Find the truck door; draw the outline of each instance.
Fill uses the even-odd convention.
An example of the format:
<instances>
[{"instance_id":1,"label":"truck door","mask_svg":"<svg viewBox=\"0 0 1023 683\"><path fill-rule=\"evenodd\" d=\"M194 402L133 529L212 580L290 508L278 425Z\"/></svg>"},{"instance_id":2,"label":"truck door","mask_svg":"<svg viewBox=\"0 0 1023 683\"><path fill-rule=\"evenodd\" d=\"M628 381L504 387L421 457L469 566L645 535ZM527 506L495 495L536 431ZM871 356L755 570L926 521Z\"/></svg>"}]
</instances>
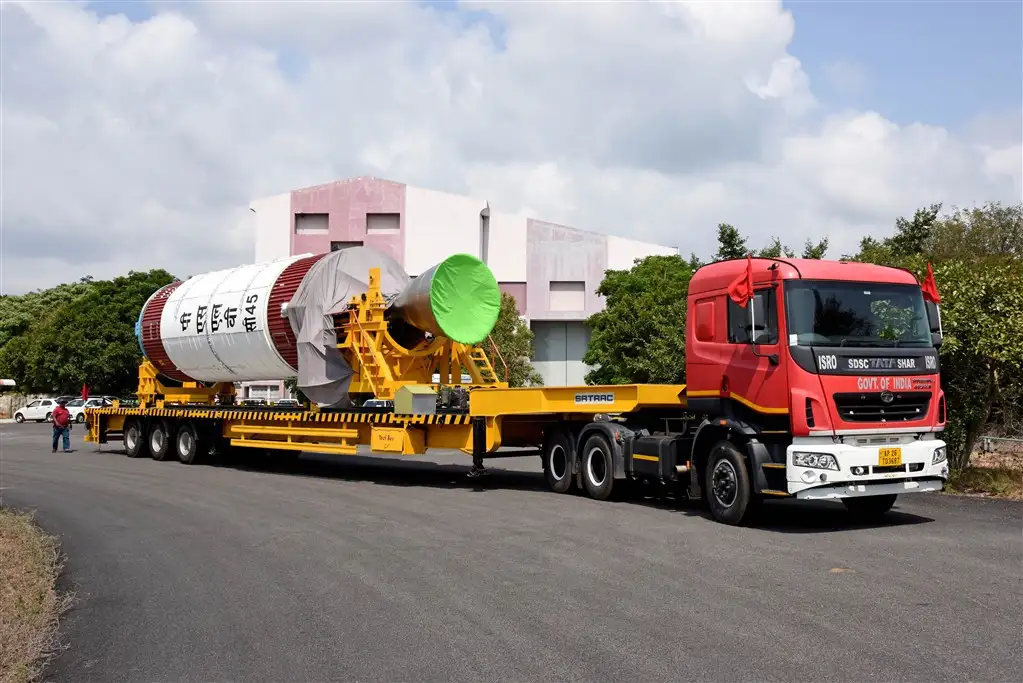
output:
<instances>
[{"instance_id":1,"label":"truck door","mask_svg":"<svg viewBox=\"0 0 1023 683\"><path fill-rule=\"evenodd\" d=\"M727 297L727 323L730 360L724 372L733 408L738 415L758 420L757 424L766 429L786 429L788 425L788 384L785 369L785 356L782 351L779 327L779 296L781 287L776 285L757 285L753 301L755 329L750 328L750 306L742 307ZM773 361L769 356L774 356L778 362Z\"/></svg>"}]
</instances>

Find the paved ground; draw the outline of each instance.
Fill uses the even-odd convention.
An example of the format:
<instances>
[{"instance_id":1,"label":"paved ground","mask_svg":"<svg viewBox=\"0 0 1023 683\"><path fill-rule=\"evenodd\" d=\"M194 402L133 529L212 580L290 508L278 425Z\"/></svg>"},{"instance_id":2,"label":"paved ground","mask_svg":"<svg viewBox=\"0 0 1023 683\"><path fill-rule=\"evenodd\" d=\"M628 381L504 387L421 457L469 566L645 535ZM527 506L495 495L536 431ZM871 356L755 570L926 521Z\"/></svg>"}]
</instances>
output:
<instances>
[{"instance_id":1,"label":"paved ground","mask_svg":"<svg viewBox=\"0 0 1023 683\"><path fill-rule=\"evenodd\" d=\"M931 495L907 496L881 527L849 527L841 506L772 504L762 529L737 529L713 523L700 510L654 500L607 503L546 492L534 460L502 460L483 489L464 479L465 458L431 457L440 464L355 457L332 461L304 460L287 473L133 460L81 444L82 429L74 430L74 454L50 454L46 425L3 425L0 429L0 483L5 503L37 509L41 523L61 536L70 559L67 584L78 592L78 604L63 625L67 650L55 661L51 680L278 681L371 680L383 681L756 680L945 680L1016 681L1021 667L1021 569L1023 565L1023 505Z\"/></svg>"}]
</instances>

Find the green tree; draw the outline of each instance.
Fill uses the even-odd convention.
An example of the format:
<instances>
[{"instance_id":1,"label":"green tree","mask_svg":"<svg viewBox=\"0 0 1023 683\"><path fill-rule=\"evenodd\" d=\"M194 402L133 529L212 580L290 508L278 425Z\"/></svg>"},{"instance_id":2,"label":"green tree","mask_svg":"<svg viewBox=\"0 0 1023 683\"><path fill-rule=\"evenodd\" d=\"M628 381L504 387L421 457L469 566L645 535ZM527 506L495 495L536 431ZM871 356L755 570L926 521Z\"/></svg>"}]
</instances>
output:
<instances>
[{"instance_id":1,"label":"green tree","mask_svg":"<svg viewBox=\"0 0 1023 683\"><path fill-rule=\"evenodd\" d=\"M989 203L981 207L957 209L947 216L939 216L940 205L936 204L917 210L912 219L898 218L891 237L863 239L855 260L910 269L922 280L928 263L932 263L941 298L944 343L941 349L942 386L946 394L948 417L945 438L949 445L950 466L957 471L967 466L978 439L986 431L1018 423L1023 400L1023 331L1018 323L1023 317L1023 204L1006 206L999 203Z\"/></svg>"},{"instance_id":2,"label":"green tree","mask_svg":"<svg viewBox=\"0 0 1023 683\"><path fill-rule=\"evenodd\" d=\"M796 257L794 251L782 244L781 240L777 237L773 237L771 243L766 247L756 252L755 255L764 258L781 258L785 257L790 258Z\"/></svg>"},{"instance_id":3,"label":"green tree","mask_svg":"<svg viewBox=\"0 0 1023 683\"><path fill-rule=\"evenodd\" d=\"M718 261L745 258L748 252L747 241L741 234L738 229L729 224L723 223L718 225L717 231L718 249L713 258L714 261Z\"/></svg>"},{"instance_id":4,"label":"green tree","mask_svg":"<svg viewBox=\"0 0 1023 683\"><path fill-rule=\"evenodd\" d=\"M824 237L816 243L812 242L809 238L805 241L802 258L820 260L824 259L827 253L830 243L829 237Z\"/></svg>"},{"instance_id":5,"label":"green tree","mask_svg":"<svg viewBox=\"0 0 1023 683\"><path fill-rule=\"evenodd\" d=\"M605 309L591 316L586 322L592 334L583 362L594 367L585 377L588 384L681 383L685 378L686 309L688 285L693 272L689 264L679 256L655 256L638 259L630 270L607 270L597 291L606 301Z\"/></svg>"},{"instance_id":6,"label":"green tree","mask_svg":"<svg viewBox=\"0 0 1023 683\"><path fill-rule=\"evenodd\" d=\"M506 365L509 385L513 387L543 385L543 379L530 362L535 356L534 334L525 321L519 315L515 296L502 292L501 307L497 322L491 333L492 345L488 340L482 343L483 349L500 379L504 379Z\"/></svg>"},{"instance_id":7,"label":"green tree","mask_svg":"<svg viewBox=\"0 0 1023 683\"><path fill-rule=\"evenodd\" d=\"M26 391L76 393L87 383L92 393L133 394L137 386L137 370L142 357L135 334L134 326L144 303L153 292L175 279L166 271L154 270L145 273L135 272L111 280L93 281L77 296L42 313L28 328L0 349L0 374L14 378Z\"/></svg>"},{"instance_id":8,"label":"green tree","mask_svg":"<svg viewBox=\"0 0 1023 683\"><path fill-rule=\"evenodd\" d=\"M62 284L48 289L15 296L7 295L0 295L0 349L16 337L25 333L33 323L62 305L79 297L92 288L92 277L84 277L79 282Z\"/></svg>"}]
</instances>

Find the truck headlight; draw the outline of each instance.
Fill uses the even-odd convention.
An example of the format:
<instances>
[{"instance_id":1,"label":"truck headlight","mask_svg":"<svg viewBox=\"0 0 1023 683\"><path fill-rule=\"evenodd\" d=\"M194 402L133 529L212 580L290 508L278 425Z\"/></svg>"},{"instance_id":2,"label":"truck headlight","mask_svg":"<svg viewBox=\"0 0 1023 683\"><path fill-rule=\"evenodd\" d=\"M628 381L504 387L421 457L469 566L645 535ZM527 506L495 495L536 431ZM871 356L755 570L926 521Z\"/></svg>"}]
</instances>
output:
<instances>
[{"instance_id":1,"label":"truck headlight","mask_svg":"<svg viewBox=\"0 0 1023 683\"><path fill-rule=\"evenodd\" d=\"M942 462L946 461L947 457L946 451L946 447L943 446L935 449L933 453L932 460L932 466Z\"/></svg>"},{"instance_id":2,"label":"truck headlight","mask_svg":"<svg viewBox=\"0 0 1023 683\"><path fill-rule=\"evenodd\" d=\"M833 470L838 471L839 467L837 460L834 455L821 453L803 452L793 452L793 464L796 466L809 468Z\"/></svg>"}]
</instances>

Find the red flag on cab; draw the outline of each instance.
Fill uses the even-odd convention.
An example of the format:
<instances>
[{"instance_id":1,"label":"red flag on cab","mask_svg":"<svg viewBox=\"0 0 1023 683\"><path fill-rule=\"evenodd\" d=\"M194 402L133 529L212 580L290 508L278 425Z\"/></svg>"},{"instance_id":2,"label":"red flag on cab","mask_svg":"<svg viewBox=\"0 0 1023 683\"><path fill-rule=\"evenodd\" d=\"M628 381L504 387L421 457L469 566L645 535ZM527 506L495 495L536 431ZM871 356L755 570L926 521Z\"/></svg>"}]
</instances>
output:
<instances>
[{"instance_id":1,"label":"red flag on cab","mask_svg":"<svg viewBox=\"0 0 1023 683\"><path fill-rule=\"evenodd\" d=\"M83 383L81 398L83 401L87 400L89 395L87 385Z\"/></svg>"},{"instance_id":2,"label":"red flag on cab","mask_svg":"<svg viewBox=\"0 0 1023 683\"><path fill-rule=\"evenodd\" d=\"M927 271L927 275L921 287L923 295L926 300L937 304L941 301L934 277L932 265L928 262Z\"/></svg>"},{"instance_id":3,"label":"red flag on cab","mask_svg":"<svg viewBox=\"0 0 1023 683\"><path fill-rule=\"evenodd\" d=\"M745 308L749 300L753 295L753 280L752 257L748 253L746 268L730 285L727 291L729 297L741 307Z\"/></svg>"}]
</instances>

